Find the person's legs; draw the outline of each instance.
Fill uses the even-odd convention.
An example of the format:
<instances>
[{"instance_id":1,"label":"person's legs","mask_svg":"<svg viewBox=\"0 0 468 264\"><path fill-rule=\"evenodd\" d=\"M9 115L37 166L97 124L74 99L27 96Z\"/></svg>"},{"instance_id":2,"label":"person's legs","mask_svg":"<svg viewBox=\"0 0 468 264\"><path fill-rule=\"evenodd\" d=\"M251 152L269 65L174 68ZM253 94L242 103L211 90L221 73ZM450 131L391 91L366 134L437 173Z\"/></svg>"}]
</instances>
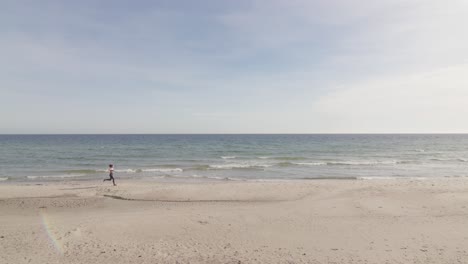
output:
<instances>
[{"instance_id":1,"label":"person's legs","mask_svg":"<svg viewBox=\"0 0 468 264\"><path fill-rule=\"evenodd\" d=\"M111 175L110 176L111 178L114 186L116 186L114 177ZM110 180L110 179L109 178L109 180Z\"/></svg>"},{"instance_id":2,"label":"person's legs","mask_svg":"<svg viewBox=\"0 0 468 264\"><path fill-rule=\"evenodd\" d=\"M102 180L104 181L109 181L113 180L113 175L111 174L109 174L109 178L107 179Z\"/></svg>"}]
</instances>

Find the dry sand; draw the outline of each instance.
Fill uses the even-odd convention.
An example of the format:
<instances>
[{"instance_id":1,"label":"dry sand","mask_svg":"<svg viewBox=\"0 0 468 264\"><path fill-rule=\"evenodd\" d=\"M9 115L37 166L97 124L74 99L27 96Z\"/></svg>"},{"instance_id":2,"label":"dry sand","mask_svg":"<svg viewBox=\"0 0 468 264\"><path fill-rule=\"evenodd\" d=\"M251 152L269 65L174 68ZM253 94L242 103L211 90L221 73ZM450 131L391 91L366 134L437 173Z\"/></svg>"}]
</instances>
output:
<instances>
[{"instance_id":1,"label":"dry sand","mask_svg":"<svg viewBox=\"0 0 468 264\"><path fill-rule=\"evenodd\" d=\"M274 182L163 183L159 182L119 181L116 187L98 181L94 182L46 183L42 185L12 184L0 183L0 263L233 263L468 263L468 179L420 180L329 180Z\"/></svg>"}]
</instances>

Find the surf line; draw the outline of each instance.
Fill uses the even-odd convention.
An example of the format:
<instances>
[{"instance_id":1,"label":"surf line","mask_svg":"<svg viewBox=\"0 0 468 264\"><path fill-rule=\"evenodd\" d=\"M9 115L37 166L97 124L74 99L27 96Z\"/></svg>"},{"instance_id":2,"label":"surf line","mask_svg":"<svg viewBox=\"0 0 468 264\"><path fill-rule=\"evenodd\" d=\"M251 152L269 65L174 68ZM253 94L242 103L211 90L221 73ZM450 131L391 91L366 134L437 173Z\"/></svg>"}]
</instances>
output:
<instances>
[{"instance_id":1,"label":"surf line","mask_svg":"<svg viewBox=\"0 0 468 264\"><path fill-rule=\"evenodd\" d=\"M57 239L56 235L52 232L53 227L53 223L51 220L50 216L45 212L41 210L40 212L41 222L47 236L51 244L55 250L59 255L63 255L63 246L61 242Z\"/></svg>"}]
</instances>

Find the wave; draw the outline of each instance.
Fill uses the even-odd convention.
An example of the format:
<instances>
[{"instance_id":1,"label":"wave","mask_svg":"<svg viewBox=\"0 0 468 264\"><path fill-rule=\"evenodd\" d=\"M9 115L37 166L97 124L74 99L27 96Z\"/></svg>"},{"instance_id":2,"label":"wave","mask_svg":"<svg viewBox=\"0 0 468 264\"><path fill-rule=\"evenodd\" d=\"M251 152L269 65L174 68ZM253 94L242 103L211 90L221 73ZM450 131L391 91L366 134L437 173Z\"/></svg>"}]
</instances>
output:
<instances>
[{"instance_id":1,"label":"wave","mask_svg":"<svg viewBox=\"0 0 468 264\"><path fill-rule=\"evenodd\" d=\"M61 173L72 174L92 174L104 172L108 171L103 169L102 170L90 169L79 169L73 170L74 169L70 170L66 170L60 171Z\"/></svg>"},{"instance_id":2,"label":"wave","mask_svg":"<svg viewBox=\"0 0 468 264\"><path fill-rule=\"evenodd\" d=\"M0 181L5 181L9 179L9 177L0 177Z\"/></svg>"},{"instance_id":3,"label":"wave","mask_svg":"<svg viewBox=\"0 0 468 264\"><path fill-rule=\"evenodd\" d=\"M153 167L162 168L177 168L180 166L176 164L158 164L156 165L152 165ZM191 160L194 161L199 161L197 160Z\"/></svg>"},{"instance_id":4,"label":"wave","mask_svg":"<svg viewBox=\"0 0 468 264\"><path fill-rule=\"evenodd\" d=\"M294 166L295 164L291 162L279 162L281 163L277 163L277 166L281 167L285 167Z\"/></svg>"},{"instance_id":5,"label":"wave","mask_svg":"<svg viewBox=\"0 0 468 264\"><path fill-rule=\"evenodd\" d=\"M214 169L254 169L270 167L272 165L266 164L238 164L232 163L234 164L219 164L209 165L209 168Z\"/></svg>"},{"instance_id":6,"label":"wave","mask_svg":"<svg viewBox=\"0 0 468 264\"><path fill-rule=\"evenodd\" d=\"M352 165L350 166L357 165L369 166L376 165L386 165L397 164L400 162L398 161L334 161L332 162L328 162L325 164L330 165L345 165L347 166Z\"/></svg>"},{"instance_id":7,"label":"wave","mask_svg":"<svg viewBox=\"0 0 468 264\"><path fill-rule=\"evenodd\" d=\"M428 160L435 161L445 162L449 161L466 162L468 162L468 159L464 158L431 158Z\"/></svg>"},{"instance_id":8,"label":"wave","mask_svg":"<svg viewBox=\"0 0 468 264\"><path fill-rule=\"evenodd\" d=\"M235 156L221 156L221 158L225 160L230 159L234 159L238 157Z\"/></svg>"},{"instance_id":9,"label":"wave","mask_svg":"<svg viewBox=\"0 0 468 264\"><path fill-rule=\"evenodd\" d=\"M325 162L304 162L300 163L292 163L292 164L304 166L318 166L327 165L327 163Z\"/></svg>"},{"instance_id":10,"label":"wave","mask_svg":"<svg viewBox=\"0 0 468 264\"><path fill-rule=\"evenodd\" d=\"M152 172L181 172L184 170L173 165L164 165L163 167L157 168L143 168L134 169L130 168L124 169L115 169L114 172L119 173L131 173ZM108 172L108 170L102 169L87 169L83 170L68 170L60 171L60 172L68 174L89 174L104 173Z\"/></svg>"},{"instance_id":11,"label":"wave","mask_svg":"<svg viewBox=\"0 0 468 264\"><path fill-rule=\"evenodd\" d=\"M281 163L277 163L277 166L283 167L296 166L318 166L329 165L325 162L279 162Z\"/></svg>"},{"instance_id":12,"label":"wave","mask_svg":"<svg viewBox=\"0 0 468 264\"><path fill-rule=\"evenodd\" d=\"M273 157L273 159L278 160L303 160L307 159L306 157L294 156L282 156L278 157Z\"/></svg>"},{"instance_id":13,"label":"wave","mask_svg":"<svg viewBox=\"0 0 468 264\"><path fill-rule=\"evenodd\" d=\"M115 169L114 172L129 173L134 173L141 172L141 169ZM106 172L108 171L103 171Z\"/></svg>"},{"instance_id":14,"label":"wave","mask_svg":"<svg viewBox=\"0 0 468 264\"><path fill-rule=\"evenodd\" d=\"M151 172L167 172L165 173L172 172L181 172L184 170L180 168L147 168L143 169L137 168L139 169L125 169L115 170L115 172L128 173L132 173Z\"/></svg>"},{"instance_id":15,"label":"wave","mask_svg":"<svg viewBox=\"0 0 468 264\"><path fill-rule=\"evenodd\" d=\"M25 176L28 180L45 179L54 179L61 178L59 179L70 178L81 177L88 176L95 173L102 172L106 172L106 170L68 170L70 171L66 171L66 174L54 175L33 175ZM151 172L159 172L166 173L177 172L181 172L184 170L180 168L150 168L148 169L127 169L115 170L116 172L127 173ZM74 173L70 173L71 171L76 172ZM75 173L77 172L83 172L81 173Z\"/></svg>"},{"instance_id":16,"label":"wave","mask_svg":"<svg viewBox=\"0 0 468 264\"><path fill-rule=\"evenodd\" d=\"M446 159L445 157L445 159L441 158L431 158L428 160L435 161L450 161L450 159Z\"/></svg>"},{"instance_id":17,"label":"wave","mask_svg":"<svg viewBox=\"0 0 468 264\"><path fill-rule=\"evenodd\" d=\"M400 164L414 164L421 163L420 161L410 160L401 160L403 161L398 161L395 163Z\"/></svg>"},{"instance_id":18,"label":"wave","mask_svg":"<svg viewBox=\"0 0 468 264\"><path fill-rule=\"evenodd\" d=\"M194 166L186 170L208 170L210 169L210 165L197 165L195 166Z\"/></svg>"},{"instance_id":19,"label":"wave","mask_svg":"<svg viewBox=\"0 0 468 264\"><path fill-rule=\"evenodd\" d=\"M404 160L338 160L318 161L302 160L304 157L286 157L290 160L272 160L266 161L254 160L239 162L233 162L236 156L223 156L226 161L225 163L211 164L195 164L191 166L182 168L176 164L162 165L155 165L154 167L144 168L130 168L116 169L115 172L124 174L147 173L181 173L187 171L225 170L234 170L238 169L253 170L263 170L272 167L289 167L300 166L305 167L328 166L366 166L389 165L414 163L418 161ZM86 175L99 174L107 174L107 170L103 169L73 169L69 170L50 172L55 175L58 172L69 175L82 174ZM459 158L459 162L468 162L468 159ZM276 157L273 159L281 159L281 157ZM270 157L263 157L266 159Z\"/></svg>"},{"instance_id":20,"label":"wave","mask_svg":"<svg viewBox=\"0 0 468 264\"><path fill-rule=\"evenodd\" d=\"M39 178L43 179L56 178L60 178L62 179L67 178L82 177L87 175L85 174L68 174L64 175L48 175L34 176L36 175L28 176L24 177L30 180L38 179Z\"/></svg>"},{"instance_id":21,"label":"wave","mask_svg":"<svg viewBox=\"0 0 468 264\"><path fill-rule=\"evenodd\" d=\"M179 168L152 168L148 169L141 169L142 172L183 172L183 169Z\"/></svg>"},{"instance_id":22,"label":"wave","mask_svg":"<svg viewBox=\"0 0 468 264\"><path fill-rule=\"evenodd\" d=\"M408 163L411 161L329 161L327 162L281 162L276 164L276 165L281 167L296 166L366 166L379 165L383 165L402 164L408 162Z\"/></svg>"},{"instance_id":23,"label":"wave","mask_svg":"<svg viewBox=\"0 0 468 264\"><path fill-rule=\"evenodd\" d=\"M239 181L243 179L226 177L212 176L192 175L163 175L161 176L155 176L151 178L156 179L202 179L213 180L217 180L230 181L228 180L235 181Z\"/></svg>"}]
</instances>

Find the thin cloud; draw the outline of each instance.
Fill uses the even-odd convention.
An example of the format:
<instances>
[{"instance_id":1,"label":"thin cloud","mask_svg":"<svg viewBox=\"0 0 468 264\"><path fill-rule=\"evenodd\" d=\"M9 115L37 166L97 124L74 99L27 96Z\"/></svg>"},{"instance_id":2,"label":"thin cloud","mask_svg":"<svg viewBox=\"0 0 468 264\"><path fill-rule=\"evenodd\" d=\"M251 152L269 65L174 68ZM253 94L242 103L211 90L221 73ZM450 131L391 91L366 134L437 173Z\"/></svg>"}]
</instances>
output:
<instances>
[{"instance_id":1,"label":"thin cloud","mask_svg":"<svg viewBox=\"0 0 468 264\"><path fill-rule=\"evenodd\" d=\"M361 83L356 83L344 90L340 90L322 97L313 107L313 111L318 119L322 120L323 130L329 132L345 131L350 132L375 132L379 133L392 132L411 132L415 133L432 132L461 132L468 131L468 126L465 122L461 122L468 114L468 108L465 103L468 98L468 79L465 74L468 70L468 64L464 64L413 75L391 76L386 79L381 78Z\"/></svg>"},{"instance_id":2,"label":"thin cloud","mask_svg":"<svg viewBox=\"0 0 468 264\"><path fill-rule=\"evenodd\" d=\"M0 36L0 119L0 132L33 132L40 126L42 132L69 131L79 133L84 126L99 132L192 132L285 132L289 133L371 131L405 131L410 128L415 131L464 130L460 123L449 118L420 118L425 113L429 116L450 116L454 113L466 113L466 107L459 102L467 98L460 88L466 79L461 72L468 62L468 37L463 28L468 22L468 2L460 0L447 2L433 1L315 1L299 0L287 1L248 0L225 3L217 1L190 3L170 2L119 3L110 7L97 2L10 2L0 9L0 29L5 33ZM111 126L127 117L129 126ZM418 101L418 94L423 94L425 105ZM442 95L442 90L433 86L436 82L449 96ZM385 116L392 122L381 122L380 116ZM100 122L88 121L90 115ZM380 98L383 94L391 104Z\"/></svg>"}]
</instances>

